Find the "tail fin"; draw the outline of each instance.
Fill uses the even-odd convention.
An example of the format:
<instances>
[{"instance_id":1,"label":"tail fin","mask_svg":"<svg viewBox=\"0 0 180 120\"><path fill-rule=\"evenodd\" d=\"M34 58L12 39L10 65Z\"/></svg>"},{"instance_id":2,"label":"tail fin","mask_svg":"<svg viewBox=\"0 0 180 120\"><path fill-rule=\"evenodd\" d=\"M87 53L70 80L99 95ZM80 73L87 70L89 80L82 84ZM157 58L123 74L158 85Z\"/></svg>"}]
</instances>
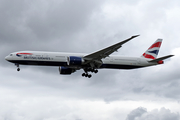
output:
<instances>
[{"instance_id":1,"label":"tail fin","mask_svg":"<svg viewBox=\"0 0 180 120\"><path fill-rule=\"evenodd\" d=\"M159 52L160 47L162 42L162 39L157 39L154 44L151 45L148 49L141 57L152 59L156 59Z\"/></svg>"}]
</instances>

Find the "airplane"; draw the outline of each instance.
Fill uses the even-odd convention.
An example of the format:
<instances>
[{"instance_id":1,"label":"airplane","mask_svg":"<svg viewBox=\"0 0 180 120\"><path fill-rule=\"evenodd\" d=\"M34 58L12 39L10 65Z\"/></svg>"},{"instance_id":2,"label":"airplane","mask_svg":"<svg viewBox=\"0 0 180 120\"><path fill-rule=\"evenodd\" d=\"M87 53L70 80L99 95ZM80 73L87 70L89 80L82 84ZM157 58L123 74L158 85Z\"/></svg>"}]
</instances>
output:
<instances>
[{"instance_id":1,"label":"airplane","mask_svg":"<svg viewBox=\"0 0 180 120\"><path fill-rule=\"evenodd\" d=\"M153 44L143 53L141 57L124 57L112 55L111 54L118 50L118 49L122 47L122 45L131 40L139 36L140 35L136 35L129 38L118 43L98 51L90 54L75 53L55 52L32 51L22 51L10 53L9 55L5 57L6 60L13 63L17 66L17 71L21 71L19 65L31 65L52 66L58 66L59 68L59 73L63 75L69 75L74 72L83 68L84 72L81 76L90 78L93 76L88 72L97 73L99 69L105 69L103 68L112 69L133 69L140 68L157 65L163 64L165 59L166 59L171 57L175 55L168 55L163 57L157 58L158 53L162 42L162 39L157 39L154 44Z\"/></svg>"}]
</instances>

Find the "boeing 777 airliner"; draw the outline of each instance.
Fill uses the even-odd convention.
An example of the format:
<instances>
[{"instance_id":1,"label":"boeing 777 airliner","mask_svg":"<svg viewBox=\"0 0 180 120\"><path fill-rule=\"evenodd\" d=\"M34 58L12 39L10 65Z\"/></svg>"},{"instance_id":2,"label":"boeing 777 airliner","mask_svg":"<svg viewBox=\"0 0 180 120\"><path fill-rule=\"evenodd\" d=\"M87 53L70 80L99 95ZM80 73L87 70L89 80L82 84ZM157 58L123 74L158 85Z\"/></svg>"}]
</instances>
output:
<instances>
[{"instance_id":1,"label":"boeing 777 airliner","mask_svg":"<svg viewBox=\"0 0 180 120\"><path fill-rule=\"evenodd\" d=\"M59 68L59 73L65 75L69 75L77 70L83 69L84 71L85 72L81 75L90 78L92 75L88 73L91 72L97 73L99 69L103 68L116 69L132 69L139 68L156 65L163 64L163 60L171 57L174 55L169 55L159 58L157 58L158 53L162 42L162 39L157 39L154 44L152 44L144 54L140 57L123 57L110 55L114 52L121 48L123 44L129 41L134 38L139 36L140 35L135 35L125 40L106 48L90 54L73 53L53 52L32 51L21 51L12 53L5 57L6 60L13 63L17 66L17 71L20 71L19 64L26 65L32 65L53 66L58 66Z\"/></svg>"}]
</instances>

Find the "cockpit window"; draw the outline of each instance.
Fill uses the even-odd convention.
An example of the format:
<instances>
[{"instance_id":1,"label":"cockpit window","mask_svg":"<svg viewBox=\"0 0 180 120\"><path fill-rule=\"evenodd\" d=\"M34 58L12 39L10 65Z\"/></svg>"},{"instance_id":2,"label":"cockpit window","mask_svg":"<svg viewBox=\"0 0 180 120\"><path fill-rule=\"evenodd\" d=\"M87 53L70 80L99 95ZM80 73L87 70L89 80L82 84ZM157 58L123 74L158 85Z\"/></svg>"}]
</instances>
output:
<instances>
[{"instance_id":1,"label":"cockpit window","mask_svg":"<svg viewBox=\"0 0 180 120\"><path fill-rule=\"evenodd\" d=\"M10 54L11 57L13 54Z\"/></svg>"}]
</instances>

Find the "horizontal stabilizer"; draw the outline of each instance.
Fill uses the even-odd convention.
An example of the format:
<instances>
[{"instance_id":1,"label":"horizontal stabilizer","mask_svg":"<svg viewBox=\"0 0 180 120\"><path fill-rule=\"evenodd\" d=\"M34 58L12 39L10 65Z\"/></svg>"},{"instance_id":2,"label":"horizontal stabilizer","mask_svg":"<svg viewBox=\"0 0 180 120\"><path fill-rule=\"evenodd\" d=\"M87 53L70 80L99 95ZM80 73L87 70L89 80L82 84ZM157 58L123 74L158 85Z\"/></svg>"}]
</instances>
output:
<instances>
[{"instance_id":1,"label":"horizontal stabilizer","mask_svg":"<svg viewBox=\"0 0 180 120\"><path fill-rule=\"evenodd\" d=\"M175 56L173 55L168 55L163 57L162 57L152 60L148 61L151 62L156 62L169 58Z\"/></svg>"}]
</instances>

